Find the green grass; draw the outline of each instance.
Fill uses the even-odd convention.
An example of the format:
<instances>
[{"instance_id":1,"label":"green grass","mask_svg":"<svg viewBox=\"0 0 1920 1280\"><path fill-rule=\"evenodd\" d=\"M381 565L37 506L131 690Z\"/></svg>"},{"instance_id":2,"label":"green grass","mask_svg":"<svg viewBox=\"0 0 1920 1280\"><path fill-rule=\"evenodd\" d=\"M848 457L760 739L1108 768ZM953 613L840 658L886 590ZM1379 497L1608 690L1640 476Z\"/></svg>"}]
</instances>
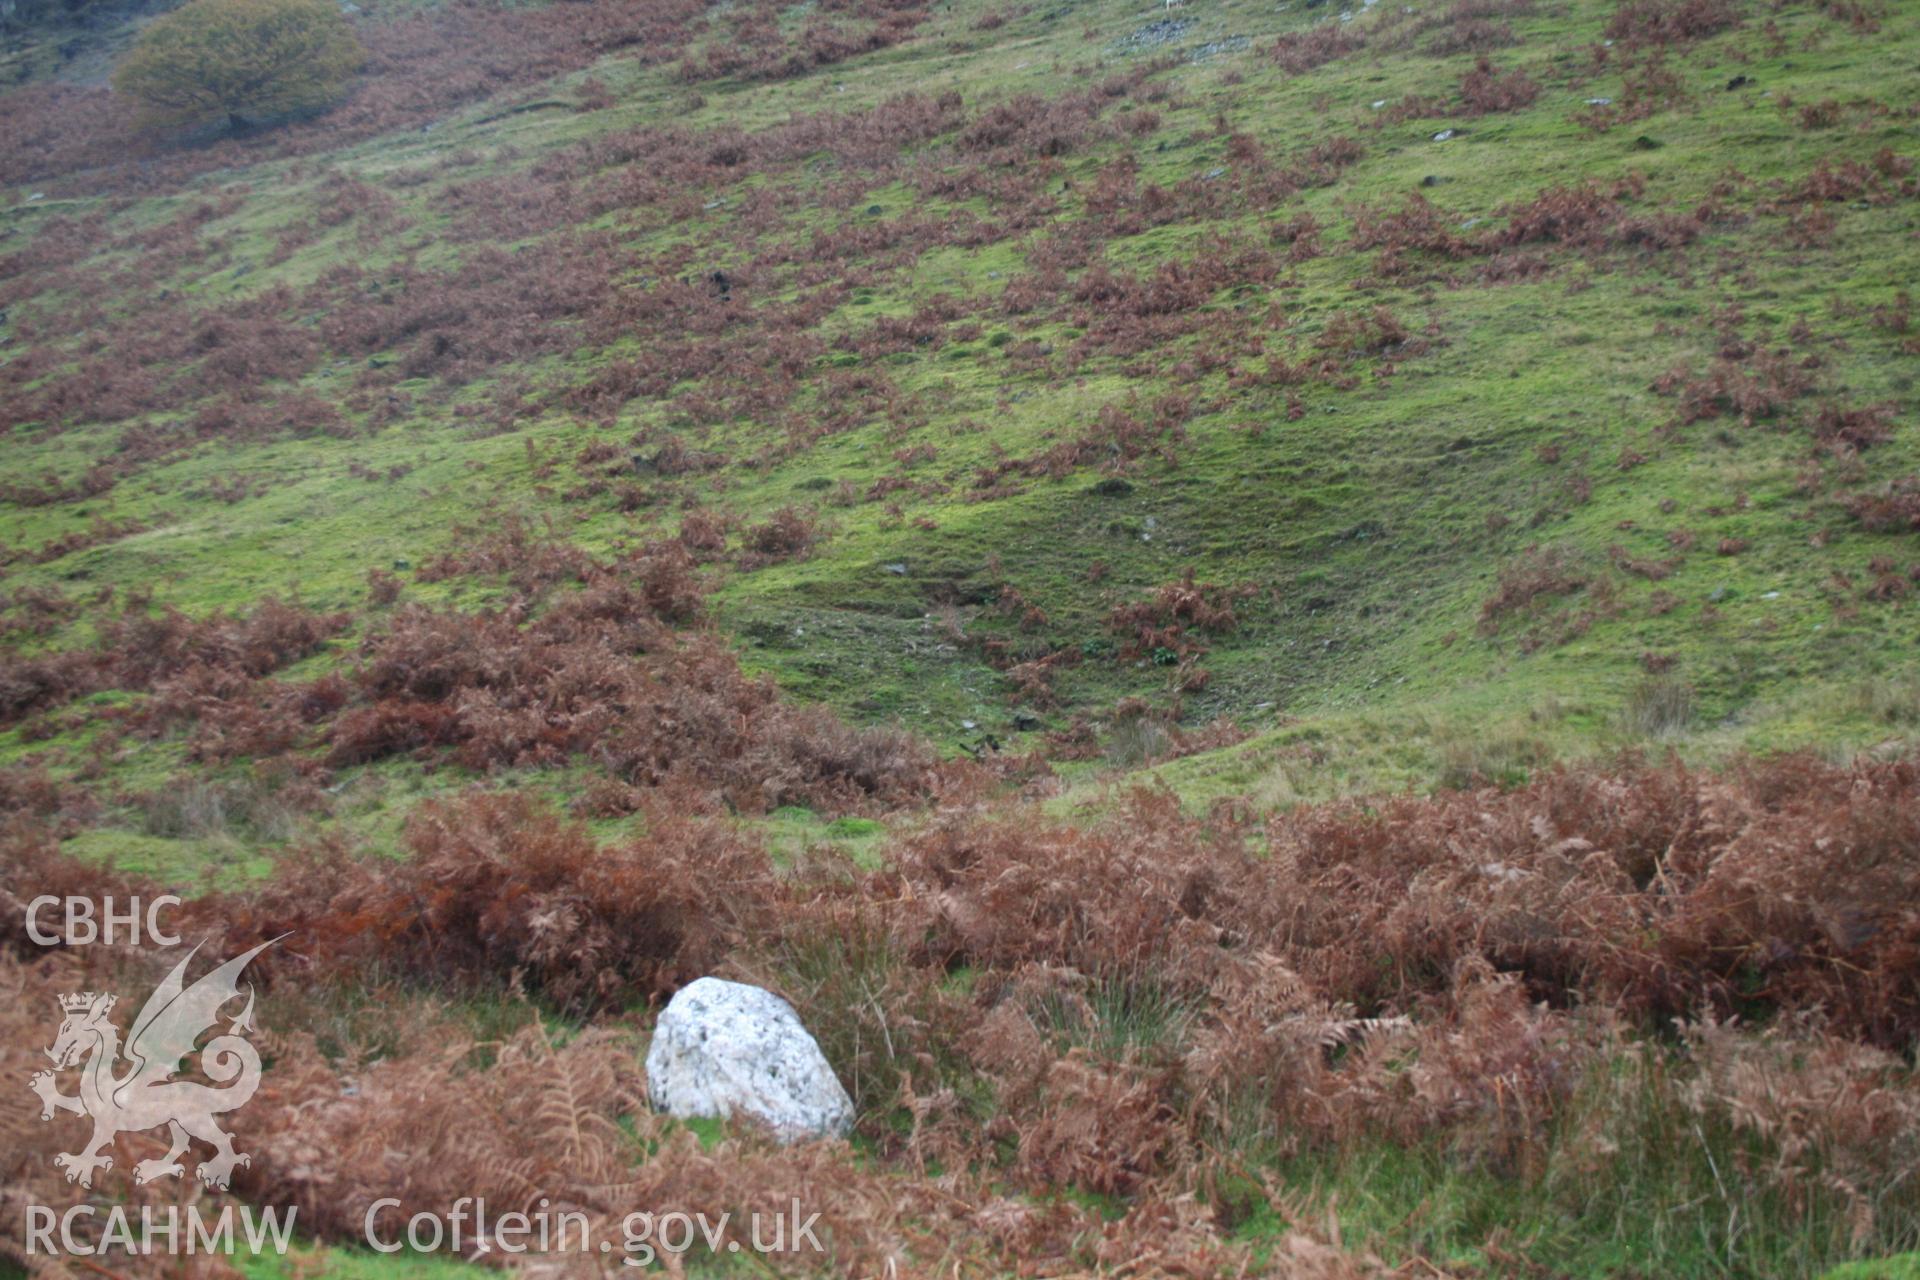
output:
<instances>
[{"instance_id":1,"label":"green grass","mask_svg":"<svg viewBox=\"0 0 1920 1280\"><path fill-rule=\"evenodd\" d=\"M1173 182L1230 162L1216 119L1285 157L1336 131L1361 137L1368 154L1336 183L1291 202L1323 222L1328 251L1270 289L1237 290L1215 302L1309 336L1352 306L1381 304L1436 334L1436 349L1351 392L1306 388L1304 418L1287 421L1282 392L1235 392L1191 423L1176 467L1147 463L1119 494L1098 493L1087 472L990 503L967 502L969 476L997 454L1027 455L1078 429L1104 404L1173 387L1098 358L1068 383L1020 375L994 340L889 358L885 372L931 408L928 424L898 439L874 423L763 469L735 466L681 490L742 519L901 471L889 454L920 443L937 451L907 474L951 486L890 518L877 503L824 507L834 535L806 561L725 575L717 613L750 668L861 720L903 722L954 752L993 740L1012 746L1132 694L1174 704L1167 669L1112 660L1106 613L1181 573L1258 588L1234 633L1211 641L1206 689L1178 701L1187 722L1232 716L1257 733L1244 747L1157 771L1196 801L1244 785L1277 803L1356 791L1517 779L1546 761L1646 745L1709 761L1738 750L1852 751L1914 736L1898 668L1916 637L1910 611L1892 604L1835 613L1823 584L1899 543L1850 531L1838 513L1796 491L1806 446L1795 433L1700 424L1669 440L1655 433L1672 410L1648 385L1677 360L1710 352L1709 313L1732 303L1781 328L1802 317L1845 344L1828 357L1855 402L1908 396L1912 376L1860 314L1920 266L1901 206L1843 210L1832 248L1793 250L1766 225L1715 230L1690 255L1697 279L1617 256L1533 282L1490 287L1353 286L1372 256L1342 246L1352 208L1425 192L1452 220L1492 219L1551 180L1645 175L1648 205L1702 200L1729 163L1762 181L1794 179L1825 154L1914 149L1892 119L1809 133L1757 97L1713 88L1732 68L1799 100L1913 92L1914 15L1901 10L1872 38L1795 8L1775 19L1810 51L1758 52L1744 31L1683 58L1695 101L1624 130L1592 135L1569 120L1584 97L1618 92L1613 72L1577 79L1564 57L1596 36L1605 7L1569 4L1516 22L1525 44L1498 60L1530 69L1547 87L1528 111L1369 128L1374 100L1449 94L1470 59L1399 51L1349 58L1289 79L1257 51L1259 39L1304 20L1231 3L1199 19L1190 39L1251 35L1256 44L1163 73L1175 92L1146 143L1105 143L1063 162L1074 183L1130 150L1145 181ZM0 510L0 541L33 548L106 516L150 529L12 574L14 587L145 589L195 615L286 593L317 609L360 606L368 568L415 567L448 545L448 529L555 512L538 460L570 458L582 428L555 416L486 436L452 425L418 383L419 417L364 438L202 448L82 504ZM673 115L691 127L768 128L794 111L869 106L903 90L957 88L971 101L1055 87L1076 68L1125 69L1136 15L1100 10L1022 16L989 37L964 4L908 46L786 83L717 87L693 110L663 72L612 60L593 70L619 95L610 111L503 116L477 106L428 137L368 140L327 157L331 167L376 183L472 147L486 176L611 129ZM1615 601L1567 642L1523 653L1527 618L1482 635L1478 612L1499 568L1532 544L1560 545L1597 575L1610 545L1654 559L1682 526L1698 545L1662 583L1622 577ZM366 252L343 227L277 265L262 265L279 229L306 216L322 188L273 161L246 173L252 192L208 230L233 237L216 267L183 269L175 285L214 298L303 283ZM1024 262L1020 243L940 248L858 290L822 328L830 336L940 292L990 297ZM264 872L261 841L156 840L116 822L82 849L167 875L212 862L244 876ZM1022 706L978 648L988 639L1094 655L1059 675L1057 707ZM14 433L7 470L72 474L111 443L117 427ZM438 179L389 191L416 226L401 237L425 266L454 260ZM676 527L674 510L628 515L588 505L565 533L594 551ZM724 262L737 191L697 228L639 223L646 248L686 241ZM1199 228L1174 224L1113 243L1111 261L1146 264L1195 251ZM182 764L165 746L121 752L110 768L129 791L161 787ZM1646 720L1641 654L1670 660L1686 714ZM0 759L72 760L88 732L36 741L0 734ZM743 458L773 439L766 425L741 420L710 431L700 444ZM988 607L1003 582L1046 611L1046 625L1026 636ZM115 225L156 225L201 192L131 201ZM1865 459L1872 477L1912 468L1920 451L1908 431ZM861 206L939 213L904 183L880 180ZM988 317L989 336L1071 341L1057 326ZM582 350L520 371L574 377L605 354ZM195 495L237 474L264 488L230 506ZM336 360L307 380L323 396L345 393L355 369ZM345 823L365 835L388 836L398 819L372 804ZM49 212L16 192L4 219L25 232ZM831 227L837 214L801 201L790 227ZM484 599L441 585L411 584L410 600ZM819 838L782 820L769 833L782 849ZM619 430L659 423L657 409L635 405ZM411 468L397 480L354 478L347 468ZM1259 220L1239 218L1206 229L1259 236ZM486 403L493 380L459 390L458 402ZM1724 536L1751 543L1739 557L1709 551ZM1451 121L1467 132L1435 145L1430 125ZM348 659L351 636L306 670ZM1613 466L1627 448L1649 457L1630 473ZM44 643L83 641L85 618ZM1656 152L1627 146L1636 132L1661 140Z\"/></svg>"},{"instance_id":2,"label":"green grass","mask_svg":"<svg viewBox=\"0 0 1920 1280\"><path fill-rule=\"evenodd\" d=\"M1684 1104L1673 1080L1644 1060L1619 1063L1612 1076L1587 1085L1556 1121L1549 1140L1511 1150L1458 1150L1431 1142L1357 1138L1332 1151L1274 1155L1266 1165L1266 1187L1315 1224L1333 1217L1349 1240L1365 1240L1388 1260L1426 1259L1441 1267L1482 1268L1494 1275L1628 1276L1822 1278L1833 1258L1912 1246L1920 1229L1920 1203L1910 1194L1861 1218L1810 1169L1790 1190L1749 1174L1773 1158L1764 1146L1713 1116L1699 1116ZM1288 1224L1256 1187L1235 1184L1227 1210L1246 1214L1238 1234L1253 1242L1268 1240ZM1903 1276L1909 1262L1861 1263L1860 1277Z\"/></svg>"},{"instance_id":3,"label":"green grass","mask_svg":"<svg viewBox=\"0 0 1920 1280\"><path fill-rule=\"evenodd\" d=\"M393 1254L377 1253L367 1249L315 1247L295 1250L284 1257L268 1254L236 1257L235 1261L246 1280L294 1280L298 1277L319 1275L334 1280L474 1280L493 1271L439 1254L421 1255L408 1250Z\"/></svg>"},{"instance_id":4,"label":"green grass","mask_svg":"<svg viewBox=\"0 0 1920 1280\"><path fill-rule=\"evenodd\" d=\"M311 1277L324 1277L328 1280L475 1280L494 1273L494 1269L467 1263L443 1254L420 1254L407 1250L392 1255L362 1249L309 1245L297 1246L284 1256L270 1253L233 1255L229 1261L248 1280L306 1280ZM23 1280L28 1273L8 1259L0 1259L0 1277Z\"/></svg>"},{"instance_id":5,"label":"green grass","mask_svg":"<svg viewBox=\"0 0 1920 1280\"><path fill-rule=\"evenodd\" d=\"M1197 800L1249 780L1275 800L1521 775L1545 761L1647 744L1709 761L1736 750L1854 751L1914 735L1896 672L1917 635L1909 609L1870 603L1836 614L1825 584L1900 543L1851 531L1838 512L1796 490L1807 448L1797 433L1708 422L1661 438L1671 407L1649 384L1677 360L1711 352L1710 312L1733 303L1780 329L1803 317L1837 341L1827 359L1852 401L1907 400L1912 375L1862 315L1920 267L1902 206L1843 209L1831 248L1792 249L1771 222L1714 230L1688 255L1693 277L1616 255L1533 282L1484 287L1379 284L1355 291L1372 258L1342 245L1354 208L1423 192L1453 220L1487 220L1554 180L1645 175L1647 206L1700 201L1730 163L1763 182L1796 178L1824 155L1914 150L1891 118L1808 132L1752 94L1717 91L1733 69L1798 100L1912 95L1915 15L1899 10L1870 38L1797 8L1776 17L1785 38L1818 44L1773 55L1742 31L1682 57L1695 100L1626 129L1594 135L1570 122L1584 97L1618 92L1613 72L1577 78L1566 56L1596 36L1605 6L1568 4L1515 23L1526 44L1496 60L1530 69L1547 87L1533 108L1505 115L1410 122L1371 132L1373 100L1449 95L1471 55L1363 54L1290 79L1258 52L1259 39L1303 20L1230 3L1201 18L1190 39L1252 35L1256 45L1162 73L1175 92L1146 143L1105 143L1063 161L1070 182L1132 150L1143 182L1173 182L1230 162L1217 118L1284 158L1334 131L1361 137L1368 154L1331 187L1306 190L1281 212L1312 212L1329 250L1271 288L1236 290L1216 302L1308 337L1354 305L1383 305L1436 335L1436 349L1353 391L1305 388L1305 417L1287 421L1284 392L1238 391L1192 421L1176 467L1148 462L1119 494L1096 493L1089 471L986 504L967 501L970 474L997 454L1028 455L1078 429L1106 402L1160 395L1174 384L1096 358L1071 382L1023 376L989 339L889 358L884 371L931 409L928 424L896 439L878 423L826 439L784 462L680 482L682 493L744 518L901 471L889 454L922 443L937 453L906 473L951 486L890 518L877 503L822 507L834 534L810 559L724 576L717 613L750 668L861 720L903 722L949 749L1031 745L1030 717L1049 729L1133 694L1174 705L1168 669L1110 659L1107 612L1182 573L1258 588L1234 632L1211 642L1206 689L1177 700L1187 722L1233 716L1259 736L1222 756L1159 771ZM417 382L418 417L365 438L202 448L82 504L0 510L0 541L32 548L107 516L151 529L12 574L14 587L145 589L196 615L284 592L317 609L360 606L369 567L416 566L447 546L449 529L556 512L538 460L570 458L583 431L556 415L489 436L452 425ZM717 87L693 110L663 73L612 59L594 70L619 96L610 111L503 116L477 106L430 135L356 143L327 158L333 168L378 183L466 147L480 152L479 175L506 173L555 148L669 113L690 127L768 128L794 111L869 106L900 90L958 88L971 103L1127 68L1137 16L1103 9L1023 16L988 37L962 5L909 45L787 83ZM1532 627L1564 627L1553 606L1482 635L1478 613L1499 569L1531 545L1558 545L1599 576L1610 546L1655 559L1683 526L1697 547L1659 584L1627 576L1587 629L1529 654L1518 642ZM272 161L246 173L253 192L209 230L234 237L217 267L182 270L175 286L214 297L306 283L341 261L392 259L337 229L278 265L261 265L280 228L307 215L321 186ZM938 249L858 290L822 327L828 337L941 292L988 298L1024 263L1019 242ZM1058 676L1056 707L1021 706L978 647L996 637L1035 654L1062 647L1094 655ZM7 470L72 474L111 443L117 427L14 433ZM415 227L400 238L425 266L454 260L438 179L390 191ZM597 552L678 526L674 509L626 515L590 504L565 521L566 536ZM1643 652L1669 659L1689 712L1649 726L1633 709ZM736 191L697 228L637 221L643 248L685 242L726 261ZM96 835L89 851L157 869L187 866L207 850L164 847L124 830ZM1146 264L1195 251L1199 227L1174 224L1112 243L1110 261ZM741 420L709 431L698 444L744 458L774 439L767 425ZM988 607L1003 582L1046 611L1045 626L1024 635ZM143 748L111 766L134 787L156 786L175 765L165 749ZM1909 430L1865 458L1870 478L1913 468L1920 450ZM69 758L85 735L31 743L5 733L0 758ZM201 192L132 201L115 225L157 224ZM903 183L879 181L861 207L940 212ZM1068 343L1071 331L988 317L987 334ZM607 354L582 350L517 372L575 377ZM195 495L237 473L265 487L230 506ZM336 360L307 380L323 396L345 393L355 369ZM48 212L15 192L6 222L27 231ZM838 214L801 201L788 226L830 228ZM409 585L410 600L484 599L441 585ZM354 478L347 465L411 468L396 480ZM630 407L619 432L662 420L645 404ZM1206 230L1259 236L1260 221L1241 217ZM1467 131L1444 145L1427 137L1449 120ZM1711 554L1726 536L1751 544L1740 556ZM454 397L485 404L494 378ZM1614 462L1628 448L1649 459L1625 473ZM45 644L84 640L84 618ZM319 662L345 661L351 636ZM370 811L356 829L392 828Z\"/></svg>"},{"instance_id":6,"label":"green grass","mask_svg":"<svg viewBox=\"0 0 1920 1280\"><path fill-rule=\"evenodd\" d=\"M1920 1275L1920 1254L1909 1253L1882 1259L1845 1264L1826 1273L1821 1280L1909 1280Z\"/></svg>"}]
</instances>

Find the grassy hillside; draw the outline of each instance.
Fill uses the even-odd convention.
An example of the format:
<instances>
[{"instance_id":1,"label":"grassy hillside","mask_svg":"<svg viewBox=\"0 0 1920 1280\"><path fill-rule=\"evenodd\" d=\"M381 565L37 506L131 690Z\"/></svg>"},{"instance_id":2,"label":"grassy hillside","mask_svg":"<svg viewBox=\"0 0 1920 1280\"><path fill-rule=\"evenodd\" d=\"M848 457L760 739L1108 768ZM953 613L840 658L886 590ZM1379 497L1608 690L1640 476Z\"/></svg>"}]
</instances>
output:
<instances>
[{"instance_id":1,"label":"grassy hillside","mask_svg":"<svg viewBox=\"0 0 1920 1280\"><path fill-rule=\"evenodd\" d=\"M1909 15L1850 24L1791 8L1670 46L1599 5L1463 16L1362 14L1343 57L1314 11L1266 17L1227 5L1153 20L1109 10L939 13L903 47L786 80L744 83L614 58L507 110L485 103L423 132L204 174L137 201L60 191L135 181L123 165L30 181L13 193L9 322L11 591L75 596L138 584L192 616L290 591L321 611L360 604L367 570L427 561L455 528L518 515L596 551L698 525L722 577L718 613L750 667L863 720L898 720L948 745L986 734L1011 747L1138 695L1192 723L1226 715L1250 727L1421 710L1435 733L1499 721L1517 762L1661 732L1704 747L1865 746L1911 731L1912 689L1881 690L1914 637L1900 605L1912 542L1891 518L1869 531L1845 504L1913 473L1904 278L1913 272ZM1161 645L1113 615L1187 573L1233 592L1232 623ZM1461 93L1483 57L1526 104L1484 112ZM1635 725L1651 666L1684 691L1682 712ZM749 531L791 506L804 548L745 549ZM1430 782L1443 742L1377 780ZM87 634L86 607L31 645L62 646ZM227 421L259 376L258 421ZM692 281L661 301L648 281ZM174 335L149 329L157 297Z\"/></svg>"},{"instance_id":2,"label":"grassy hillside","mask_svg":"<svg viewBox=\"0 0 1920 1280\"><path fill-rule=\"evenodd\" d=\"M937 851L944 821L1059 823L1114 855L1211 876L1301 839L1307 866L1362 834L1389 792L1429 796L1462 860L1486 838L1455 805L1508 805L1622 860L1623 948L1690 977L1488 942L1485 963L1561 1013L1619 1002L1626 1029L1567 1031L1602 1068L1494 1155L1439 1122L1294 1138L1189 1116L1214 1225L1178 1246L1302 1268L1322 1217L1346 1220L1356 1249L1478 1274L1797 1274L1914 1245L1912 1186L1875 1183L1869 1226L1831 1149L1812 1202L1767 1182L1756 1237L1674 1205L1727 1201L1717 1157L1784 1169L1804 1152L1735 1108L1703 1123L1659 1063L1700 1049L1673 1017L1816 1018L1911 1089L1910 913L1858 936L1851 897L1804 938L1771 921L1729 938L1668 919L1664 889L1560 765L1618 770L1615 786L1702 796L1664 843L1742 853L1808 769L1807 794L1842 798L1852 776L1893 815L1783 819L1819 886L1910 862L1907 765L1920 724L1920 468L1911 283L1920 273L1920 11L1848 0L1459 0L1449 5L983 3L410 5L356 10L369 65L333 111L232 137L151 138L91 75L44 78L39 42L6 63L39 77L0 100L0 786L16 888L54 859L211 895L207 909L343 937L367 926L279 896L321 864L372 878L518 853L448 853L477 791L534 805L499 820L577 871L638 847L700 881L671 911L720 911L698 869L766 864L835 903L831 928L769 887L782 941L761 953L743 916L708 950L621 973L616 998L536 989L543 1013L573 1029L648 1010L705 960L830 1005L858 973L939 1046L916 1068L947 1091L933 1104L892 1072L861 1105L876 1178L924 1174L926 1107L981 1135L1010 1068L947 1061L950 1003L986 1018L1046 964L1085 973L1116 1024L1178 987L1174 1024L1092 1047L1055 1026L1051 1053L1143 1070L1196 1059L1241 978L1139 976L1140 959L913 942L864 960L839 952L913 893L958 894ZM1470 962L1424 941L1372 959L1401 985L1307 976L1328 1018L1415 1018L1422 1035L1535 1015L1468 999ZM1134 1223L1191 1169L1155 1156L1127 1174L1022 1149L1017 1174L958 1144L975 1195L1039 1172L1095 1221ZM401 986L478 1041L524 974L490 970ZM1641 1154L1698 1139L1640 1183L1584 1141L1627 1114ZM1880 987L1762 977L1884 946ZM1129 845L1122 796L1143 782L1164 788L1167 848ZM1218 926L1302 971L1315 953L1268 914ZM1647 1205L1630 1223L1565 1212L1570 1185ZM364 1033L348 1013L299 1008L335 1050ZM1395 851L1377 891L1414 900L1422 867ZM347 945L325 967L391 972ZM1668 755L1727 777L1659 772Z\"/></svg>"}]
</instances>

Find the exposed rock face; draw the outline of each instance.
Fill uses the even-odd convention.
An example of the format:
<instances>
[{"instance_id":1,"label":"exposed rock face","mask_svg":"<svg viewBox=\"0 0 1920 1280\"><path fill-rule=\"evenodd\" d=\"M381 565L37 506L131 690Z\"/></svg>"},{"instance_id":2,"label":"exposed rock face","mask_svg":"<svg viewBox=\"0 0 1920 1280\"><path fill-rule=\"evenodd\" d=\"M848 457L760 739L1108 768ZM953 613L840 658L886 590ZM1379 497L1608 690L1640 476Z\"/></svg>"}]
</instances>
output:
<instances>
[{"instance_id":1,"label":"exposed rock face","mask_svg":"<svg viewBox=\"0 0 1920 1280\"><path fill-rule=\"evenodd\" d=\"M815 1041L786 1000L758 987L705 977L678 991L659 1018L645 1064L653 1106L667 1114L683 1117L727 1117L742 1113L766 1123L783 1142L827 1135L844 1136L853 1124L853 1104Z\"/></svg>"}]
</instances>

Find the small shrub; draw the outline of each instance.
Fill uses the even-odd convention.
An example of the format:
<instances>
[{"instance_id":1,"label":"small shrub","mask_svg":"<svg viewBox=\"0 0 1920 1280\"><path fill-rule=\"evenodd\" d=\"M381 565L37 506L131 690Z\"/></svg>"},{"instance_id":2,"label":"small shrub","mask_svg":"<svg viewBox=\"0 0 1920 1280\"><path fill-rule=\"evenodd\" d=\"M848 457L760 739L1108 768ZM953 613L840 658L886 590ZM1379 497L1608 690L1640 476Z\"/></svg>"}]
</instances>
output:
<instances>
[{"instance_id":1,"label":"small shrub","mask_svg":"<svg viewBox=\"0 0 1920 1280\"><path fill-rule=\"evenodd\" d=\"M1280 37L1270 51L1275 62L1288 74L1299 75L1364 48L1365 40L1360 33L1342 24L1327 21L1307 31L1287 34Z\"/></svg>"},{"instance_id":2,"label":"small shrub","mask_svg":"<svg viewBox=\"0 0 1920 1280\"><path fill-rule=\"evenodd\" d=\"M1802 105L1798 115L1799 128L1810 131L1831 128L1839 124L1842 116L1841 104L1835 100L1827 99L1818 103Z\"/></svg>"},{"instance_id":3,"label":"small shrub","mask_svg":"<svg viewBox=\"0 0 1920 1280\"><path fill-rule=\"evenodd\" d=\"M1477 115L1517 110L1531 105L1539 95L1540 86L1522 70L1516 69L1502 74L1495 69L1487 58L1482 57L1462 81L1461 95L1469 111Z\"/></svg>"},{"instance_id":4,"label":"small shrub","mask_svg":"<svg viewBox=\"0 0 1920 1280\"><path fill-rule=\"evenodd\" d=\"M1413 341L1407 327L1392 311L1382 305L1366 310L1340 313L1331 320L1316 339L1316 345L1323 350L1346 356L1361 357L1393 353Z\"/></svg>"},{"instance_id":5,"label":"small shrub","mask_svg":"<svg viewBox=\"0 0 1920 1280\"><path fill-rule=\"evenodd\" d=\"M1920 531L1920 472L1893 479L1879 490L1855 493L1841 498L1842 506L1864 530L1874 533Z\"/></svg>"},{"instance_id":6,"label":"small shrub","mask_svg":"<svg viewBox=\"0 0 1920 1280\"><path fill-rule=\"evenodd\" d=\"M1535 547L1500 569L1496 591L1483 602L1481 613L1481 631L1491 635L1507 616L1523 611L1542 598L1572 594L1587 588L1591 575L1575 564L1567 551L1560 547Z\"/></svg>"},{"instance_id":7,"label":"small shrub","mask_svg":"<svg viewBox=\"0 0 1920 1280\"><path fill-rule=\"evenodd\" d=\"M1896 406L1888 402L1857 408L1847 408L1837 405L1824 405L1814 417L1813 432L1817 441L1827 448L1856 451L1887 442L1893 438Z\"/></svg>"},{"instance_id":8,"label":"small shrub","mask_svg":"<svg viewBox=\"0 0 1920 1280\"><path fill-rule=\"evenodd\" d=\"M1609 38L1631 47L1655 47L1693 42L1738 26L1741 17L1733 0L1629 0L1616 10L1606 29Z\"/></svg>"},{"instance_id":9,"label":"small shrub","mask_svg":"<svg viewBox=\"0 0 1920 1280\"><path fill-rule=\"evenodd\" d=\"M788 505L774 513L766 522L746 528L742 538L742 564L748 568L809 557L826 534L816 514Z\"/></svg>"},{"instance_id":10,"label":"small shrub","mask_svg":"<svg viewBox=\"0 0 1920 1280\"><path fill-rule=\"evenodd\" d=\"M1222 636L1239 624L1234 605L1252 596L1255 590L1251 585L1230 586L1196 581L1191 567L1179 581L1160 586L1149 599L1116 607L1109 616L1108 626L1121 640L1118 657L1127 662L1144 656L1166 665L1203 654L1206 650L1193 636L1193 631Z\"/></svg>"},{"instance_id":11,"label":"small shrub","mask_svg":"<svg viewBox=\"0 0 1920 1280\"><path fill-rule=\"evenodd\" d=\"M389 572L375 568L368 571L367 579L369 603L378 608L389 607L398 601L402 593L402 583L397 576Z\"/></svg>"},{"instance_id":12,"label":"small shrub","mask_svg":"<svg viewBox=\"0 0 1920 1280\"><path fill-rule=\"evenodd\" d=\"M192 0L187 5L152 22L113 76L114 89L139 102L143 120L159 127L188 127L220 122L237 131L255 121L314 110L334 100L363 61L364 52L337 5L325 0Z\"/></svg>"},{"instance_id":13,"label":"small shrub","mask_svg":"<svg viewBox=\"0 0 1920 1280\"><path fill-rule=\"evenodd\" d=\"M1785 350L1758 350L1736 356L1718 355L1705 372L1696 374L1690 366L1680 365L1654 381L1653 390L1676 400L1676 421L1682 425L1724 417L1738 418L1744 426L1780 416L1792 402L1810 394L1815 388L1814 378L1802 361L1796 361Z\"/></svg>"},{"instance_id":14,"label":"small shrub","mask_svg":"<svg viewBox=\"0 0 1920 1280\"><path fill-rule=\"evenodd\" d=\"M584 829L520 793L476 793L422 804L409 817L403 838L411 856L404 861L356 860L334 851L310 854L308 868L232 916L231 932L244 936L296 930L313 961L328 971L361 970L376 957L458 984L515 976L556 1007L591 1012L657 994L710 971L766 907L772 894L771 863L727 823L670 812L665 805L648 813L645 833L617 846L599 846Z\"/></svg>"},{"instance_id":15,"label":"small shrub","mask_svg":"<svg viewBox=\"0 0 1920 1280\"><path fill-rule=\"evenodd\" d=\"M1478 17L1452 21L1444 30L1427 44L1426 51L1434 57L1447 57L1470 52L1481 52L1508 47L1516 43L1516 36L1508 23Z\"/></svg>"}]
</instances>

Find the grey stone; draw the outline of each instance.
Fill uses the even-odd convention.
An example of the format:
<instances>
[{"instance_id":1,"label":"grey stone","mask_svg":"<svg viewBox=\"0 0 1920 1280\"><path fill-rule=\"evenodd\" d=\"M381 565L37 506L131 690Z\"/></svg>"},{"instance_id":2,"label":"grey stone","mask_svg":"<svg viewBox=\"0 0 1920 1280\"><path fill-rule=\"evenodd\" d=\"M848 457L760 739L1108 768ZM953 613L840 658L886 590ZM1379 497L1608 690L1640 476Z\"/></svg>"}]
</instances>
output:
<instances>
[{"instance_id":1,"label":"grey stone","mask_svg":"<svg viewBox=\"0 0 1920 1280\"><path fill-rule=\"evenodd\" d=\"M1150 48L1174 42L1187 32L1193 23L1182 19L1166 18L1157 20L1139 28L1118 42L1119 48L1123 50L1137 50Z\"/></svg>"},{"instance_id":2,"label":"grey stone","mask_svg":"<svg viewBox=\"0 0 1920 1280\"><path fill-rule=\"evenodd\" d=\"M659 1017L645 1062L650 1096L656 1110L678 1117L729 1117L742 1114L764 1122L783 1143L823 1136L845 1136L853 1125L854 1105L815 1041L787 1001L762 988L706 976L679 990Z\"/></svg>"}]
</instances>

